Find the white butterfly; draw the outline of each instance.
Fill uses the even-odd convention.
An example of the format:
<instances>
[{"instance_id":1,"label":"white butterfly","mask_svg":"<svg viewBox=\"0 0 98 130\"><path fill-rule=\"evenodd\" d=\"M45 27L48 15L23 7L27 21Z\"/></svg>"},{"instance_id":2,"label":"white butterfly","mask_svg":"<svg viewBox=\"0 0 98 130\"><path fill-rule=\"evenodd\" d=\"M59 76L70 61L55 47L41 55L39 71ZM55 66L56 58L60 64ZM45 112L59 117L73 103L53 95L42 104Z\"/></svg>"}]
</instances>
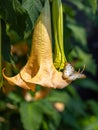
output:
<instances>
[{"instance_id":1,"label":"white butterfly","mask_svg":"<svg viewBox=\"0 0 98 130\"><path fill-rule=\"evenodd\" d=\"M66 63L65 66L62 77L67 80L69 81L73 81L80 78L84 78L87 77L83 74L81 73L84 71L85 65L82 71L80 73L80 69L79 71L75 71L74 67L69 63Z\"/></svg>"}]
</instances>

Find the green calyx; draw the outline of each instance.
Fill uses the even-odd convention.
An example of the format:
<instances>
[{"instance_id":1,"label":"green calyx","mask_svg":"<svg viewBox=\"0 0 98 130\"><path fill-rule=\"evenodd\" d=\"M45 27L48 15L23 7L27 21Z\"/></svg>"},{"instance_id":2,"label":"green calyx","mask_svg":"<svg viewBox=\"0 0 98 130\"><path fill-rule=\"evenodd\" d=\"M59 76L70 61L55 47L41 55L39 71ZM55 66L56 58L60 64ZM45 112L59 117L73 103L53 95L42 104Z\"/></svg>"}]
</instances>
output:
<instances>
[{"instance_id":1,"label":"green calyx","mask_svg":"<svg viewBox=\"0 0 98 130\"><path fill-rule=\"evenodd\" d=\"M62 4L61 0L53 0L52 3L52 18L53 26L54 40L54 46L55 44L54 51L54 65L57 69L62 70L64 67L66 60L66 58L64 52L63 37L63 13Z\"/></svg>"}]
</instances>

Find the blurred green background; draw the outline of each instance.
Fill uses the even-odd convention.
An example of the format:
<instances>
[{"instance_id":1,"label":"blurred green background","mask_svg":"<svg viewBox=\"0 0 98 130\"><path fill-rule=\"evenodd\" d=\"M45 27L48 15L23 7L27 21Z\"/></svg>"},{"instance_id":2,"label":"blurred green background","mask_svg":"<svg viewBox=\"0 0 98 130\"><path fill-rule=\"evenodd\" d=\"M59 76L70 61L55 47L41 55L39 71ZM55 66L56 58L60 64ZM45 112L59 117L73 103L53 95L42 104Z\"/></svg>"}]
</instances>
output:
<instances>
[{"instance_id":1,"label":"blurred green background","mask_svg":"<svg viewBox=\"0 0 98 130\"><path fill-rule=\"evenodd\" d=\"M77 70L85 65L86 67L84 72L88 78L77 80L73 82L67 87L63 89L53 89L43 98L36 99L34 98L37 92L39 92L41 88L38 85L36 92L26 91L18 87L10 87L5 80L2 85L2 74L0 74L0 86L2 86L0 92L0 130L98 130L98 65L97 67L98 61L98 10L97 6L98 6L97 0L62 0L63 4L64 28L64 46L66 56L69 62L73 64ZM34 28L34 24L40 13L44 5L45 0L0 0L0 15L2 34L0 30L1 42L0 62L1 61L0 68L0 72L4 66L6 68L8 75L16 75L26 62L29 54L30 49L31 37L32 28ZM22 43L19 41L27 39L27 43ZM1 58L2 56L2 62Z\"/></svg>"}]
</instances>

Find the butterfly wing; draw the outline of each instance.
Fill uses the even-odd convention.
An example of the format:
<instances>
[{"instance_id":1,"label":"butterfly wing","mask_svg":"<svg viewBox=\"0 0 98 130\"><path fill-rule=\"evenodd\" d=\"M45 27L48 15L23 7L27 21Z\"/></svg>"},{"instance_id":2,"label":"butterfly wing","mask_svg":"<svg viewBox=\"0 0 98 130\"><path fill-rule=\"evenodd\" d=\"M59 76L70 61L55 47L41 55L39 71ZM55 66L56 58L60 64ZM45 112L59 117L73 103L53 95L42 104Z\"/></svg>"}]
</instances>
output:
<instances>
[{"instance_id":1,"label":"butterfly wing","mask_svg":"<svg viewBox=\"0 0 98 130\"><path fill-rule=\"evenodd\" d=\"M76 71L75 70L73 66L69 63L66 63L65 66L63 73L63 78L68 80L69 81L73 81L77 79L84 78L87 77L79 71L78 72Z\"/></svg>"},{"instance_id":2,"label":"butterfly wing","mask_svg":"<svg viewBox=\"0 0 98 130\"><path fill-rule=\"evenodd\" d=\"M70 81L73 81L77 79L81 79L87 77L83 74L75 71L73 74L68 77L69 82Z\"/></svg>"},{"instance_id":3,"label":"butterfly wing","mask_svg":"<svg viewBox=\"0 0 98 130\"><path fill-rule=\"evenodd\" d=\"M63 77L66 78L67 78L75 72L74 68L73 67L70 63L66 63L65 66L63 73Z\"/></svg>"}]
</instances>

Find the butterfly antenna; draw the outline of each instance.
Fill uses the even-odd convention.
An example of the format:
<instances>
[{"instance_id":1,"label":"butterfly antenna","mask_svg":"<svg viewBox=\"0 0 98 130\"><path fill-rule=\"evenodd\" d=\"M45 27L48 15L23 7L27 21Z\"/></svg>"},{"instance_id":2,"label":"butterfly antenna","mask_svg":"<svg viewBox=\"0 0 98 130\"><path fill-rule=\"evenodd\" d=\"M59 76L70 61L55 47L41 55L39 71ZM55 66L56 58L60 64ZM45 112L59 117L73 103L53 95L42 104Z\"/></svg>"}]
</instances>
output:
<instances>
[{"instance_id":1,"label":"butterfly antenna","mask_svg":"<svg viewBox=\"0 0 98 130\"><path fill-rule=\"evenodd\" d=\"M82 73L80 71L80 69L79 67L78 73Z\"/></svg>"},{"instance_id":2,"label":"butterfly antenna","mask_svg":"<svg viewBox=\"0 0 98 130\"><path fill-rule=\"evenodd\" d=\"M79 73L83 73L85 69L86 65L84 64L82 71Z\"/></svg>"}]
</instances>

